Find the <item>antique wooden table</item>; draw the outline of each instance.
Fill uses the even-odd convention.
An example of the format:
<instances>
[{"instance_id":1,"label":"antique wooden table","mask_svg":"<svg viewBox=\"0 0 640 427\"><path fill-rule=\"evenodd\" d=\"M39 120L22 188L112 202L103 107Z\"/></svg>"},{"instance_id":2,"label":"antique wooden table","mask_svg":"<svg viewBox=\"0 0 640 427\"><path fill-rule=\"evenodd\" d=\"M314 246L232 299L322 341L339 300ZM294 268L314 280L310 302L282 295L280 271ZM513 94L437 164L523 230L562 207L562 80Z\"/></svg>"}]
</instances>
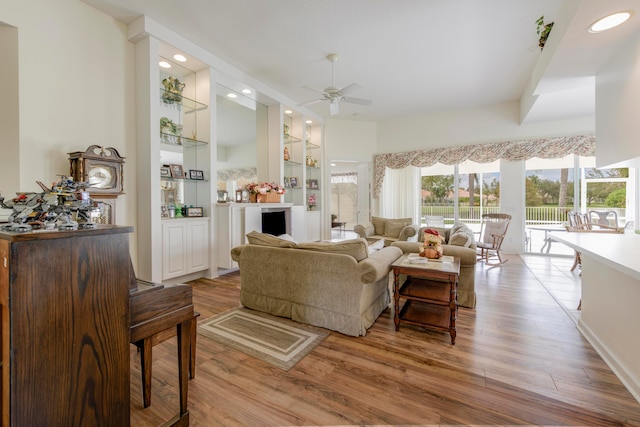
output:
<instances>
[{"instance_id":1,"label":"antique wooden table","mask_svg":"<svg viewBox=\"0 0 640 427\"><path fill-rule=\"evenodd\" d=\"M429 260L425 263L411 263L411 259L419 256L415 254L405 254L391 265L394 275L394 301L395 305L394 322L397 331L401 322L417 325L428 328L450 332L451 342L455 346L457 306L457 290L460 267L460 258L451 256L453 262L448 262ZM407 275L406 280L400 285L400 274ZM400 300L401 296L406 301L400 311Z\"/></svg>"}]
</instances>

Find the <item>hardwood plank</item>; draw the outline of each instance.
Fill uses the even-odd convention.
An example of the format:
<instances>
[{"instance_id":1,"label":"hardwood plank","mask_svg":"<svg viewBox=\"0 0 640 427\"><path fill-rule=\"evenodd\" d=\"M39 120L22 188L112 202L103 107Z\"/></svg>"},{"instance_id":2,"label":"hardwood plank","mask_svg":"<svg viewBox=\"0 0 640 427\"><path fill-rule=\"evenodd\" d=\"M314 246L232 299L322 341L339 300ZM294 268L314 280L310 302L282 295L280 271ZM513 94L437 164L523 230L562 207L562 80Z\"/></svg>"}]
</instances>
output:
<instances>
[{"instance_id":1,"label":"hardwood plank","mask_svg":"<svg viewBox=\"0 0 640 427\"><path fill-rule=\"evenodd\" d=\"M292 369L286 372L199 335L197 345L197 377L189 383L189 410L191 426L370 425L480 425L555 425L640 426L640 406L578 331L571 316L542 284L546 268L536 263L536 275L517 257L510 257L510 261L497 269L478 264L476 286L478 305L475 310L460 308L457 321L458 333L455 346L450 345L449 334L406 324L395 332L392 309L386 309L364 337L350 337L334 332ZM132 392L131 404L132 426L155 426L173 415L179 403L175 338L154 347L153 400L151 407L142 409L138 357L132 348ZM240 275L232 273L213 280L192 281L195 309L201 313L200 321L239 305ZM563 277L552 267L548 267L555 286Z\"/></svg>"}]
</instances>

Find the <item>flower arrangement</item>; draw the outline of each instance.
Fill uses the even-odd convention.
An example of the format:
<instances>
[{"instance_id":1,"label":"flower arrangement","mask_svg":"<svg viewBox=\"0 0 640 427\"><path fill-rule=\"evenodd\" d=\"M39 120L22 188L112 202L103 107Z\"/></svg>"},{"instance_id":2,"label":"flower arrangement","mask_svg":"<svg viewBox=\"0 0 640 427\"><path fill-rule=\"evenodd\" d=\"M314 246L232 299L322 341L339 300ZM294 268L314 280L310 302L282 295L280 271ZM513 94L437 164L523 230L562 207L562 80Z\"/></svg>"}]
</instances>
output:
<instances>
[{"instance_id":1,"label":"flower arrangement","mask_svg":"<svg viewBox=\"0 0 640 427\"><path fill-rule=\"evenodd\" d=\"M247 184L244 188L252 194L265 194L270 193L285 194L286 192L285 188L279 184L271 182L272 183L264 182L259 183L251 183Z\"/></svg>"},{"instance_id":2,"label":"flower arrangement","mask_svg":"<svg viewBox=\"0 0 640 427\"><path fill-rule=\"evenodd\" d=\"M314 194L310 194L308 197L308 206L309 210L312 210L316 205L316 195Z\"/></svg>"}]
</instances>

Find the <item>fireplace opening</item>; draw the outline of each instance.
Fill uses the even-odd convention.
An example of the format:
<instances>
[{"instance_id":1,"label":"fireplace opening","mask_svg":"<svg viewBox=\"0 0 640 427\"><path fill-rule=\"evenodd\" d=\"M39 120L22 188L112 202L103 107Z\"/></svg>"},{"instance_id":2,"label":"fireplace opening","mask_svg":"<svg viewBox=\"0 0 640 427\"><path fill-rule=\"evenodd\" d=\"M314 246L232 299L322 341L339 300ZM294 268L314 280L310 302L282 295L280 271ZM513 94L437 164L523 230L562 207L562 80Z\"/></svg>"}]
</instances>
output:
<instances>
[{"instance_id":1,"label":"fireplace opening","mask_svg":"<svg viewBox=\"0 0 640 427\"><path fill-rule=\"evenodd\" d=\"M285 211L277 211L275 212L262 212L262 233L278 236L286 233L286 226Z\"/></svg>"}]
</instances>

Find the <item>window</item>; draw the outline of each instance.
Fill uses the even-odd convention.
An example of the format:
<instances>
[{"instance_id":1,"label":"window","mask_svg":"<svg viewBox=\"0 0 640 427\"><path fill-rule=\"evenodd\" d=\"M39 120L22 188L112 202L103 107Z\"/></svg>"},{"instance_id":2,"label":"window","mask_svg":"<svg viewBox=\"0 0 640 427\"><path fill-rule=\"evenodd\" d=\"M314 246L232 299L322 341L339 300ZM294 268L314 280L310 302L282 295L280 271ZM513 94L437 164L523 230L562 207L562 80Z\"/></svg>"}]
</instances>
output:
<instances>
[{"instance_id":1,"label":"window","mask_svg":"<svg viewBox=\"0 0 640 427\"><path fill-rule=\"evenodd\" d=\"M467 223L472 229L479 231L482 214L488 212L497 212L499 208L500 177L499 160L489 163L479 163L467 161L455 166L450 166L439 164L421 169L421 207L422 225L426 225L425 216L443 216L447 225L457 222Z\"/></svg>"}]
</instances>

